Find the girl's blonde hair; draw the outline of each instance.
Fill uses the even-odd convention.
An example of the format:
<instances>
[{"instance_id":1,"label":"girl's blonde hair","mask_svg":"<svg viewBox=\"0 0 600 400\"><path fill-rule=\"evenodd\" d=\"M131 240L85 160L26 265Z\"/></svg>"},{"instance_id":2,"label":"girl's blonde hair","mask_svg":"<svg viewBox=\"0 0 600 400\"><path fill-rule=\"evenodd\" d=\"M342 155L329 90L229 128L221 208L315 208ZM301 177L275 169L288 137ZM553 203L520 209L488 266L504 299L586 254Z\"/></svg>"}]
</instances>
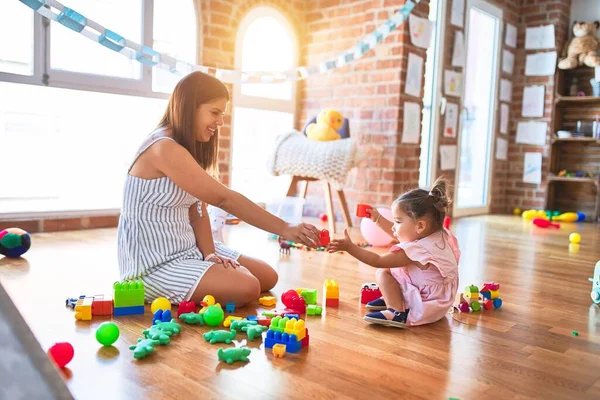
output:
<instances>
[{"instance_id":1,"label":"girl's blonde hair","mask_svg":"<svg viewBox=\"0 0 600 400\"><path fill-rule=\"evenodd\" d=\"M429 191L422 189L415 189L405 193L398 198L394 202L403 212L414 220L425 218L430 219L436 230L442 228L444 219L451 201L448 195L449 184L445 178L441 177L435 181L431 190Z\"/></svg>"},{"instance_id":2,"label":"girl's blonde hair","mask_svg":"<svg viewBox=\"0 0 600 400\"><path fill-rule=\"evenodd\" d=\"M195 71L187 75L179 81L171 95L165 112L159 123L157 128L166 128L171 130L175 141L187 149L202 168L214 177L218 179L218 130L208 142L198 142L195 136L197 108L201 105L217 99L225 98L229 102L229 93L225 85L217 78L199 71Z\"/></svg>"}]
</instances>

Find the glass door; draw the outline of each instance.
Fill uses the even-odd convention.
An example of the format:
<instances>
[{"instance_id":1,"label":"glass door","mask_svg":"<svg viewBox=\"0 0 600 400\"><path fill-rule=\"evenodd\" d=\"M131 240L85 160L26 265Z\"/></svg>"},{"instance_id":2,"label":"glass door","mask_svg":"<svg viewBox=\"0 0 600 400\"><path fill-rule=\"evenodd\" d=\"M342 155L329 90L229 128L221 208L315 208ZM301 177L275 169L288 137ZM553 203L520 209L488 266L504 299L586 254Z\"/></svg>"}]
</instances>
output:
<instances>
[{"instance_id":1,"label":"glass door","mask_svg":"<svg viewBox=\"0 0 600 400\"><path fill-rule=\"evenodd\" d=\"M454 204L454 216L462 216L488 213L490 200L491 151L495 129L495 116L498 84L502 10L482 0L468 0L466 14L466 64L462 75L465 82L463 105L461 115L461 131L458 144L459 156L457 171L457 181L456 198Z\"/></svg>"}]
</instances>

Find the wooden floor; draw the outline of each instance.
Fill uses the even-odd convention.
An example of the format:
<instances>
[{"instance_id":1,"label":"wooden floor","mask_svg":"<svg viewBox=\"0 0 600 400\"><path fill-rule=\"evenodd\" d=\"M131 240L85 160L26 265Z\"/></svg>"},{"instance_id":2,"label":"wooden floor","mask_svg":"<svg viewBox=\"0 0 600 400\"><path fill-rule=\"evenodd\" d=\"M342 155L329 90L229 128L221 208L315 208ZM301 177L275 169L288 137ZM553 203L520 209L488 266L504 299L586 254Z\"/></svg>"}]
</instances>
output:
<instances>
[{"instance_id":1,"label":"wooden floor","mask_svg":"<svg viewBox=\"0 0 600 400\"><path fill-rule=\"evenodd\" d=\"M501 284L502 309L480 313L451 315L436 324L404 330L367 325L361 318L365 311L358 299L360 283L374 281L374 270L344 254L330 254L293 250L291 256L279 256L277 244L267 240L267 234L244 225L227 227L228 244L271 263L280 273L280 281L273 293L278 296L287 288L317 287L321 296L323 278L336 278L340 285L340 308L327 310L323 317L306 317L312 343L306 351L275 360L259 341L248 343L253 349L249 363L230 366L217 362L217 346L206 343L199 334L207 329L185 326L181 335L147 359L136 362L128 348L152 322L149 308L144 316L116 318L122 335L113 348L103 348L95 341L94 330L104 319L76 323L72 310L64 307L64 298L81 294L110 293L111 283L118 278L116 259L116 231L111 229L36 235L25 261L0 259L0 279L44 348L56 341L69 341L75 346L75 357L64 374L72 393L79 399L197 399L214 398L269 399L414 398L437 399L541 398L600 399L600 309L590 299L592 269L600 257L600 226L592 224L564 224L560 231L536 228L516 217L479 217L457 220L452 227L462 247L460 287L493 279ZM582 241L578 248L569 247L568 236L573 230L581 233ZM254 306L239 312L245 315L261 309Z\"/></svg>"}]
</instances>

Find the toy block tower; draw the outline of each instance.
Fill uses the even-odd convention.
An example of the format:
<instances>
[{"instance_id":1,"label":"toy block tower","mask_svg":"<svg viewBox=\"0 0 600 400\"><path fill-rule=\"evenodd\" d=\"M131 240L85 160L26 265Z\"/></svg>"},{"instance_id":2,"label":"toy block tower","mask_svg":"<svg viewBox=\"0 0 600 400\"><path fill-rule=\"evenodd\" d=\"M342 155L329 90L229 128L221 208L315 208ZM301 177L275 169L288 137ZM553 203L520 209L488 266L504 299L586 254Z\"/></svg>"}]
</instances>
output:
<instances>
[{"instance_id":1,"label":"toy block tower","mask_svg":"<svg viewBox=\"0 0 600 400\"><path fill-rule=\"evenodd\" d=\"M113 298L114 300L114 316L133 315L144 314L144 303L145 293L143 281L139 280L137 281L131 281L115 282L113 286L114 292Z\"/></svg>"},{"instance_id":2,"label":"toy block tower","mask_svg":"<svg viewBox=\"0 0 600 400\"><path fill-rule=\"evenodd\" d=\"M272 348L278 344L285 346L287 353L295 353L299 351L303 348L309 346L309 339L308 330L305 325L305 321L301 319L296 319L282 318L278 316L274 318L271 323L270 328L267 333L264 343L266 348Z\"/></svg>"},{"instance_id":3,"label":"toy block tower","mask_svg":"<svg viewBox=\"0 0 600 400\"><path fill-rule=\"evenodd\" d=\"M104 295L95 295L93 299L92 308L92 316L109 316L113 315L113 299L109 296L105 297Z\"/></svg>"},{"instance_id":4,"label":"toy block tower","mask_svg":"<svg viewBox=\"0 0 600 400\"><path fill-rule=\"evenodd\" d=\"M78 300L75 309L76 313L75 314L75 319L80 320L88 321L92 319L92 311L93 297L87 297Z\"/></svg>"},{"instance_id":5,"label":"toy block tower","mask_svg":"<svg viewBox=\"0 0 600 400\"><path fill-rule=\"evenodd\" d=\"M335 279L325 279L323 287L324 302L327 307L339 307L339 287Z\"/></svg>"}]
</instances>

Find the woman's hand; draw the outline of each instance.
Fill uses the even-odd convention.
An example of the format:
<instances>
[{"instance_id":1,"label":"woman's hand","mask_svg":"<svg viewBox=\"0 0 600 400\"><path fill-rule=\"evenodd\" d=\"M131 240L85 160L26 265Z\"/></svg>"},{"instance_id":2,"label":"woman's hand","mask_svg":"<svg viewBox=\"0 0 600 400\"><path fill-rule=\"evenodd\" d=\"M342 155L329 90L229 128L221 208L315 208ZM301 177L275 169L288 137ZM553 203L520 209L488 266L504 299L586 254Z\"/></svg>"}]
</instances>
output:
<instances>
[{"instance_id":1,"label":"woman's hand","mask_svg":"<svg viewBox=\"0 0 600 400\"><path fill-rule=\"evenodd\" d=\"M342 251L348 251L350 247L352 247L354 244L351 239L348 233L347 229L345 229L344 232L344 238L331 241L327 247L327 251L331 253L333 252Z\"/></svg>"},{"instance_id":2,"label":"woman's hand","mask_svg":"<svg viewBox=\"0 0 600 400\"><path fill-rule=\"evenodd\" d=\"M306 223L302 223L297 225L289 224L287 226L284 230L281 235L282 239L287 240L293 241L307 246L311 248L317 248L320 244L320 232L315 226Z\"/></svg>"},{"instance_id":3,"label":"woman's hand","mask_svg":"<svg viewBox=\"0 0 600 400\"><path fill-rule=\"evenodd\" d=\"M237 261L229 258L220 256L213 254L204 260L207 261L212 262L216 264L221 264L226 268L232 267L234 269L239 267L240 265Z\"/></svg>"}]
</instances>

